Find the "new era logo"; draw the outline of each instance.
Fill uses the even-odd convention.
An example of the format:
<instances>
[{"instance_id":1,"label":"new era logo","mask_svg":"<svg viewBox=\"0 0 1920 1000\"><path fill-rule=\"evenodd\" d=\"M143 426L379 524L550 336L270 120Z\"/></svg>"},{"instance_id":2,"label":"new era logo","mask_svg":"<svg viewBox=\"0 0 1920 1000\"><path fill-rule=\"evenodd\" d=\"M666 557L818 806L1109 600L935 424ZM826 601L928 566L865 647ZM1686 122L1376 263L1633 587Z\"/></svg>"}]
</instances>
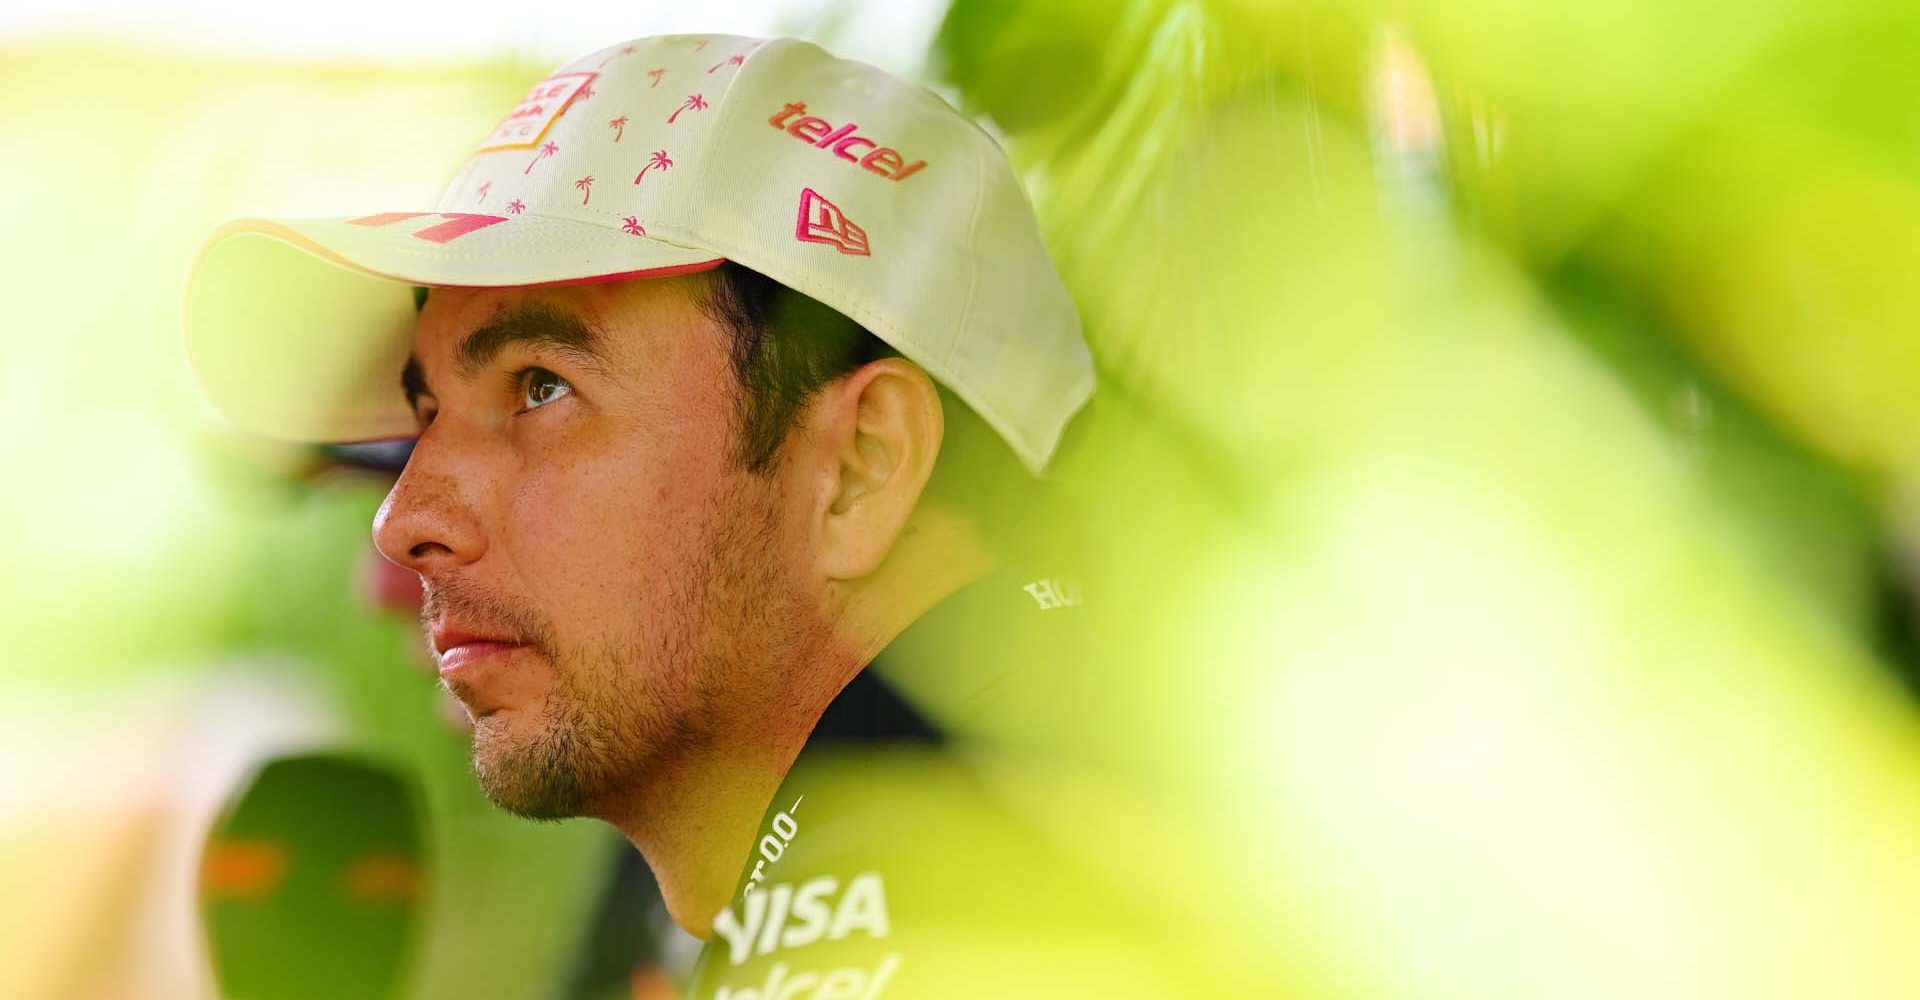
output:
<instances>
[{"instance_id":1,"label":"new era logo","mask_svg":"<svg viewBox=\"0 0 1920 1000\"><path fill-rule=\"evenodd\" d=\"M869 240L865 231L846 217L838 207L812 189L807 188L802 191L796 227L796 239L805 242L825 243L834 246L843 254L870 256Z\"/></svg>"}]
</instances>

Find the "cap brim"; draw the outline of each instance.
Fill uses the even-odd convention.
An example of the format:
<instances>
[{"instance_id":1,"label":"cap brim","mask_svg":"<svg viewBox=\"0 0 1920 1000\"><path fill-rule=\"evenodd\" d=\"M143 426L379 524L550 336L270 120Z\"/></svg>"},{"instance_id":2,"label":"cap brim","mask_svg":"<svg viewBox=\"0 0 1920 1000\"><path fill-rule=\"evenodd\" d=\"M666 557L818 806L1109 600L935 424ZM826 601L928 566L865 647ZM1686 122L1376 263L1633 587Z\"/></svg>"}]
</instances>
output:
<instances>
[{"instance_id":1,"label":"cap brim","mask_svg":"<svg viewBox=\"0 0 1920 1000\"><path fill-rule=\"evenodd\" d=\"M196 376L214 405L246 430L282 439L319 442L363 441L412 434L415 424L399 388L399 374L408 356L416 311L412 287L483 287L546 286L659 277L705 270L721 262L715 253L587 222L537 215L502 217L392 213L351 219L239 220L217 229L201 247L187 284L183 315L188 355Z\"/></svg>"}]
</instances>

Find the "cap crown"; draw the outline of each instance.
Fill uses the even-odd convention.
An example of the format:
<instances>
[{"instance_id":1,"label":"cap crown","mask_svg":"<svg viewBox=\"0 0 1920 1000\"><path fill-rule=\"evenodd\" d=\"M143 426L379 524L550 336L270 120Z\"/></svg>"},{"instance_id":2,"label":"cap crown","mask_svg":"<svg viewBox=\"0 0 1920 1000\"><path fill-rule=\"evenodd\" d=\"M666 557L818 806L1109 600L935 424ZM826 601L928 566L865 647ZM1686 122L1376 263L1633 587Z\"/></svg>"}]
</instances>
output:
<instances>
[{"instance_id":1,"label":"cap crown","mask_svg":"<svg viewBox=\"0 0 1920 1000\"><path fill-rule=\"evenodd\" d=\"M648 37L608 47L560 67L511 110L449 186L436 211L561 217L714 253L754 269L851 317L925 369L975 409L1035 472L1046 463L1066 423L1093 390L1092 367L1072 301L1048 258L1029 204L996 142L930 91L798 40L704 35Z\"/></svg>"},{"instance_id":2,"label":"cap crown","mask_svg":"<svg viewBox=\"0 0 1920 1000\"><path fill-rule=\"evenodd\" d=\"M730 36L666 36L633 40L578 58L549 74L503 117L442 195L436 211L560 217L623 229L630 215L651 234L668 221L665 205L681 200L672 190L692 184L690 163L704 147L719 109L749 54L763 44L762 40Z\"/></svg>"}]
</instances>

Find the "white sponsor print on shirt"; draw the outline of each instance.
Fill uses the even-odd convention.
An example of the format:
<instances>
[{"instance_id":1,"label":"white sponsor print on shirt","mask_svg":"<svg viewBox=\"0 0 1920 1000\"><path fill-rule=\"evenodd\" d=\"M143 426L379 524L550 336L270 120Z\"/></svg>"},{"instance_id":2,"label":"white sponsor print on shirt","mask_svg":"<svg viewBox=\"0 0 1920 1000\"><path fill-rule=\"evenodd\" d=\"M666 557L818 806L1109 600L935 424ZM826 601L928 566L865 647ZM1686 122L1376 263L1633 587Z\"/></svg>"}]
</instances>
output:
<instances>
[{"instance_id":1,"label":"white sponsor print on shirt","mask_svg":"<svg viewBox=\"0 0 1920 1000\"><path fill-rule=\"evenodd\" d=\"M742 890L743 898L753 892L765 879L767 866L777 862L798 833L798 825L794 817L805 797L803 793L791 806L775 815L769 824L772 832L762 837L758 845L759 858L755 862L754 868Z\"/></svg>"},{"instance_id":2,"label":"white sponsor print on shirt","mask_svg":"<svg viewBox=\"0 0 1920 1000\"><path fill-rule=\"evenodd\" d=\"M1044 577L1023 585L1022 589L1033 598L1041 610L1049 610L1061 607L1077 606L1082 600L1078 586L1066 579L1055 577Z\"/></svg>"},{"instance_id":3,"label":"white sponsor print on shirt","mask_svg":"<svg viewBox=\"0 0 1920 1000\"><path fill-rule=\"evenodd\" d=\"M786 963L775 963L761 984L739 988L721 986L715 996L715 1000L876 1000L888 984L901 962L900 952L889 952L871 969L861 966L846 966L825 970L791 973Z\"/></svg>"},{"instance_id":4,"label":"white sponsor print on shirt","mask_svg":"<svg viewBox=\"0 0 1920 1000\"><path fill-rule=\"evenodd\" d=\"M839 878L831 875L819 876L798 884L778 883L743 898L737 905L722 911L715 921L714 930L728 945L729 964L738 965L755 955L767 955L778 949L799 948L823 940L840 940L859 930L876 939L887 937L891 931L883 876L871 871L857 874L843 886Z\"/></svg>"}]
</instances>

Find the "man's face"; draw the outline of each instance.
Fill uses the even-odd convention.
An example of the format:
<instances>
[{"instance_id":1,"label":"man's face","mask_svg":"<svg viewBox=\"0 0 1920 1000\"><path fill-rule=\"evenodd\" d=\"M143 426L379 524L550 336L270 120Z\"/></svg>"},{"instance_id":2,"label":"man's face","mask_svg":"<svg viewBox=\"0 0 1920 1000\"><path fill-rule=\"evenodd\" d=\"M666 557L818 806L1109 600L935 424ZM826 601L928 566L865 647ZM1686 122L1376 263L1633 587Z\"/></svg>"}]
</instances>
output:
<instances>
[{"instance_id":1,"label":"man's face","mask_svg":"<svg viewBox=\"0 0 1920 1000\"><path fill-rule=\"evenodd\" d=\"M693 304L689 277L553 289L435 290L420 315L407 383L421 431L415 452L375 519L375 540L385 556L420 573L426 592L421 618L438 653L442 680L474 716L474 767L484 790L504 808L540 818L604 812L618 791L679 754L711 744L753 714L769 693L766 672L817 618L801 584L798 517L783 500L778 478L748 473L735 458L737 384L728 364L727 333Z\"/></svg>"}]
</instances>

